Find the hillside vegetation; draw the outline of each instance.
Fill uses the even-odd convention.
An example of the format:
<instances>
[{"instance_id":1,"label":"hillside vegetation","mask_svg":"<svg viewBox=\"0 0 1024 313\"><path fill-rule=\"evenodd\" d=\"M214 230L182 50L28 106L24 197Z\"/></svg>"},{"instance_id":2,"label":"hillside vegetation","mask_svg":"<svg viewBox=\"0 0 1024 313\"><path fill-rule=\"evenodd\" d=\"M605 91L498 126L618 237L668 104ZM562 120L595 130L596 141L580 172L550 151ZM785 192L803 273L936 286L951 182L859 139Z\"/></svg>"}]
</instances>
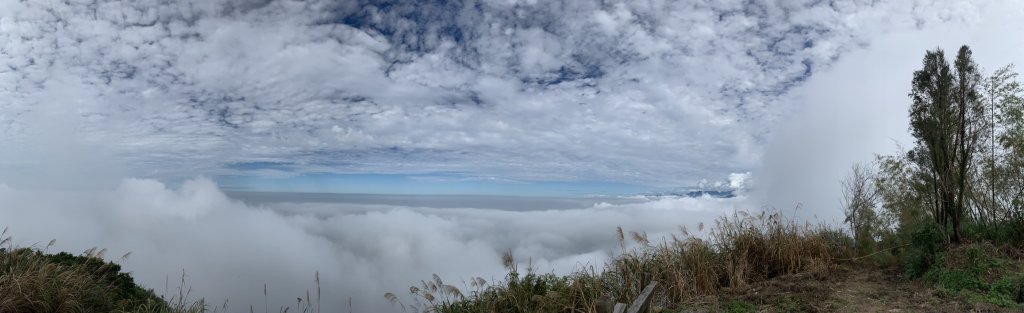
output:
<instances>
[{"instance_id":1,"label":"hillside vegetation","mask_svg":"<svg viewBox=\"0 0 1024 313\"><path fill-rule=\"evenodd\" d=\"M208 308L202 300L187 302L187 289L182 285L179 289L179 295L167 300L155 295L152 289L146 289L136 284L130 274L122 272L120 265L102 260L104 250L91 249L80 255L73 255L66 252L51 254L44 251L54 244L53 240L43 249L14 246L5 229L0 236L0 312L130 312L181 313L202 312Z\"/></svg>"}]
</instances>

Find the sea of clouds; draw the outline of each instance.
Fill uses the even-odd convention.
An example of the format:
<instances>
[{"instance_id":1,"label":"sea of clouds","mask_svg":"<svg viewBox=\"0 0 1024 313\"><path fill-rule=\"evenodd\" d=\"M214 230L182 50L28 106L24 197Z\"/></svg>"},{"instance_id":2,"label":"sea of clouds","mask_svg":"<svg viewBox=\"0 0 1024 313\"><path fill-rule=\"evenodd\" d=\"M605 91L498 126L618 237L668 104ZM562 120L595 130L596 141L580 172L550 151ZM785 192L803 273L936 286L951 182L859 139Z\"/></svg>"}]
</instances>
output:
<instances>
[{"instance_id":1,"label":"sea of clouds","mask_svg":"<svg viewBox=\"0 0 1024 313\"><path fill-rule=\"evenodd\" d=\"M599 270L620 248L615 229L646 232L654 240L679 231L680 225L696 232L699 223L712 221L723 212L744 208L745 198L687 198L667 197L622 204L598 202L587 208L546 210L538 207L519 210L464 208L436 208L366 204L277 202L251 205L229 197L209 178L195 178L174 187L149 179L124 179L115 189L103 191L62 191L0 187L0 203L15 209L0 210L0 219L17 245L41 247L54 238L58 243L49 249L77 252L99 245L107 250L106 259L119 261L141 284L169 296L176 294L183 270L194 297L204 297L215 304L228 299L230 311L248 310L249 304L261 309L264 304L263 288L266 283L270 308L291 305L309 289L315 290L314 275L319 271L324 309L337 310L347 307L351 296L353 312L383 312L397 310L382 295L393 291L409 304L408 288L437 273L448 283L466 289L471 288L462 282L478 276L490 281L502 280L505 272L500 261L503 253L510 250L523 266L531 262L538 271L564 273L592 266Z\"/></svg>"}]
</instances>

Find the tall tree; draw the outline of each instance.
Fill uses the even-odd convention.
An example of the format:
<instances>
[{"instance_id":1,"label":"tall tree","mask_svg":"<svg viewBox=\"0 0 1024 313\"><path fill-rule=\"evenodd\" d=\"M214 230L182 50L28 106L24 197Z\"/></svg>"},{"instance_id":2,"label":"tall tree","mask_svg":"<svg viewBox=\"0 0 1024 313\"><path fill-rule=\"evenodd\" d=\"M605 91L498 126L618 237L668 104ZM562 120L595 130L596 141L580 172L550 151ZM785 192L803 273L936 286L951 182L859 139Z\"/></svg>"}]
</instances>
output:
<instances>
[{"instance_id":1,"label":"tall tree","mask_svg":"<svg viewBox=\"0 0 1024 313\"><path fill-rule=\"evenodd\" d=\"M918 151L911 150L907 152L894 155L876 155L876 163L879 169L874 178L874 183L882 208L880 216L884 224L883 228L894 230L899 237L908 238L917 229L920 224L933 217L938 202L933 191L931 172L927 167L927 159Z\"/></svg>"},{"instance_id":2,"label":"tall tree","mask_svg":"<svg viewBox=\"0 0 1024 313\"><path fill-rule=\"evenodd\" d=\"M861 164L855 164L846 178L841 181L843 191L842 206L846 215L845 222L849 224L854 241L854 247L857 253L861 253L871 245L878 230L881 226L878 215L874 212L879 199L879 194L874 183L876 180L872 169Z\"/></svg>"},{"instance_id":3,"label":"tall tree","mask_svg":"<svg viewBox=\"0 0 1024 313\"><path fill-rule=\"evenodd\" d=\"M938 200L933 213L937 223L945 227L951 227L950 241L959 242L961 238L961 224L964 214L969 181L969 175L980 132L979 120L983 118L983 108L978 90L981 77L969 47L963 46L959 49L952 71L941 49L926 52L921 70L915 71L910 95L913 101L910 111L912 133L917 140L917 149L926 156L926 164L931 173L933 192Z\"/></svg>"},{"instance_id":4,"label":"tall tree","mask_svg":"<svg viewBox=\"0 0 1024 313\"><path fill-rule=\"evenodd\" d=\"M999 169L1002 177L1000 194L1005 197L1002 202L1006 207L1003 218L1011 218L1024 222L1024 87L1016 79L1018 73L1012 72L1012 67L1008 66L1003 77L1004 85L1000 92L1000 96L996 105L1000 113L998 121L1002 132L997 135L1004 155L1001 161L1003 168Z\"/></svg>"},{"instance_id":5,"label":"tall tree","mask_svg":"<svg viewBox=\"0 0 1024 313\"><path fill-rule=\"evenodd\" d=\"M1021 132L1013 128L1013 117L1015 108L1020 106L1024 89L1016 79L1018 75L1014 70L1014 66L1011 64L1000 68L983 80L981 89L987 117L986 124L988 131L983 133L988 144L988 150L979 163L979 173L977 181L985 186L984 196L980 197L979 214L983 222L993 222L1009 208L1012 202L1012 187L1007 184L1008 178L1012 178L1013 173L1012 164L1013 151L1010 145L1004 146L1000 141L1009 142L1005 140L1012 137L1014 132Z\"/></svg>"}]
</instances>

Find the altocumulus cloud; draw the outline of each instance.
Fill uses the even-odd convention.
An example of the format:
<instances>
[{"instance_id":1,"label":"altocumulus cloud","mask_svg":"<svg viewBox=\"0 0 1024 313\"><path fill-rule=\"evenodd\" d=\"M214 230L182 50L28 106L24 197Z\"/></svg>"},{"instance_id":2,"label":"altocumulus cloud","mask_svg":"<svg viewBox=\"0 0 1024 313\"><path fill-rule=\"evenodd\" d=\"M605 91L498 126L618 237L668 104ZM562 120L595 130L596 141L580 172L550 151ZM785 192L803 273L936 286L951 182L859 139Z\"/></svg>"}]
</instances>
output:
<instances>
[{"instance_id":1,"label":"altocumulus cloud","mask_svg":"<svg viewBox=\"0 0 1024 313\"><path fill-rule=\"evenodd\" d=\"M355 312L382 312L396 310L382 296L387 291L402 295L407 288L436 273L454 285L466 288L462 282L478 276L490 281L503 278L500 255L509 250L524 264L529 258L539 271L563 273L593 265L598 270L618 247L614 227L646 232L652 239L661 238L683 226L696 232L699 222L708 221L725 210L742 209L743 198L668 198L629 204L596 203L585 209L524 211L463 208L457 209L372 205L297 203L250 205L226 197L209 178L189 179L174 189L154 180L125 179L114 190L85 192L24 190L0 185L0 202L8 209L0 210L0 221L8 222L18 244L29 245L57 238L57 249L79 252L102 243L111 260L130 251L132 256L121 262L140 282L162 294L169 279L171 296L183 270L194 294L214 303L227 299L232 310L245 310L249 305L260 306L263 301L262 287L267 283L271 307L293 304L294 299L313 287L313 274L319 270L324 296L324 307L334 311L347 307L348 298L352 296Z\"/></svg>"},{"instance_id":2,"label":"altocumulus cloud","mask_svg":"<svg viewBox=\"0 0 1024 313\"><path fill-rule=\"evenodd\" d=\"M716 179L757 166L773 124L795 107L779 97L831 64L845 52L859 49L880 33L947 23L970 23L978 10L970 1L793 1L771 2L729 1L623 1L444 1L421 4L363 1L219 1L3 1L0 5L0 143L15 150L32 150L37 143L32 139L55 111L81 141L104 146L124 171L134 176L178 180L199 175L284 175L311 172L364 173L447 173L521 180L598 180L665 186L691 186L703 178ZM35 157L7 152L0 165L10 172L42 167ZM256 162L290 165L287 173L228 166Z\"/></svg>"}]
</instances>

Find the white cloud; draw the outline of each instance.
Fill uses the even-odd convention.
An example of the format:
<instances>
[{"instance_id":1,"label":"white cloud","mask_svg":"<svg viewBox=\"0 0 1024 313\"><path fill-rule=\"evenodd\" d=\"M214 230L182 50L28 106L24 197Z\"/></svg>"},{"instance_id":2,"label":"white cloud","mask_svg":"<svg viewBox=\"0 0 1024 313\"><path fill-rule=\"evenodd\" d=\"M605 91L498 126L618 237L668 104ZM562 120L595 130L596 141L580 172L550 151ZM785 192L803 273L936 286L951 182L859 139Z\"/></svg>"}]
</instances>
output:
<instances>
[{"instance_id":1,"label":"white cloud","mask_svg":"<svg viewBox=\"0 0 1024 313\"><path fill-rule=\"evenodd\" d=\"M730 188L737 189L742 189L746 187L747 182L750 178L751 173L747 172L745 173L733 173L729 175L728 184Z\"/></svg>"}]
</instances>

